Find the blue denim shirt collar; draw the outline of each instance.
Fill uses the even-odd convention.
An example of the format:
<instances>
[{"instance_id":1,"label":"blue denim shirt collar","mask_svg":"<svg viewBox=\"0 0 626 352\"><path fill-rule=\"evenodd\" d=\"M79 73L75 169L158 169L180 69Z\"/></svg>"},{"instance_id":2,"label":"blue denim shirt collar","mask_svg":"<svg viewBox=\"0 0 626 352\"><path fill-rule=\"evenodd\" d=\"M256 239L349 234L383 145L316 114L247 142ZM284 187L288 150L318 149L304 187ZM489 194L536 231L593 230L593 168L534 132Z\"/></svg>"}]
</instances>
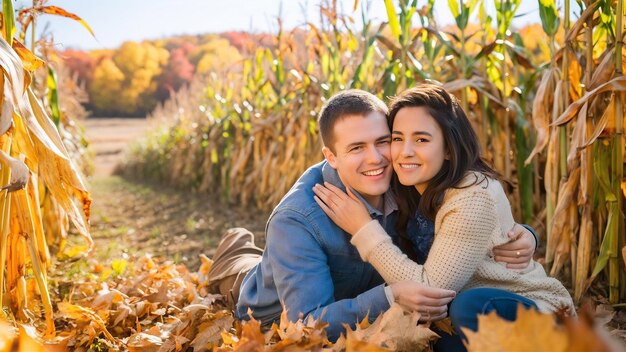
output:
<instances>
[{"instance_id":1,"label":"blue denim shirt collar","mask_svg":"<svg viewBox=\"0 0 626 352\"><path fill-rule=\"evenodd\" d=\"M398 207L392 192L390 188L384 195L383 193L384 215L382 212L371 205L357 192L353 189L351 189L357 197L366 207L372 218L386 217L398 209ZM327 161L322 168L322 173L324 181L332 184L345 192L346 190L345 185L341 181L337 172Z\"/></svg>"}]
</instances>

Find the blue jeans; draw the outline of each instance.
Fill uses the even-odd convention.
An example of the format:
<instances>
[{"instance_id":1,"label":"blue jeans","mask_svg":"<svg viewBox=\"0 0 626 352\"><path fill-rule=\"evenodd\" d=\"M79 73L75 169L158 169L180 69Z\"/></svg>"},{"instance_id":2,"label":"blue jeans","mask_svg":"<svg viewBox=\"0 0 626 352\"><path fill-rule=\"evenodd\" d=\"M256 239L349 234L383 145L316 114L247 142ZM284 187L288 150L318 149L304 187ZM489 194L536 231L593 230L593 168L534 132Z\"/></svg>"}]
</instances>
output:
<instances>
[{"instance_id":1,"label":"blue jeans","mask_svg":"<svg viewBox=\"0 0 626 352\"><path fill-rule=\"evenodd\" d=\"M449 315L452 321L453 326L458 335L449 335L444 332L438 332L441 337L434 346L436 351L466 351L463 343L466 339L460 328L468 328L474 331L478 330L478 315L483 315L495 310L499 317L513 322L516 318L518 304L522 304L527 309L531 307L537 310L537 306L532 300L505 290L490 288L475 288L460 292L451 303L449 309Z\"/></svg>"}]
</instances>

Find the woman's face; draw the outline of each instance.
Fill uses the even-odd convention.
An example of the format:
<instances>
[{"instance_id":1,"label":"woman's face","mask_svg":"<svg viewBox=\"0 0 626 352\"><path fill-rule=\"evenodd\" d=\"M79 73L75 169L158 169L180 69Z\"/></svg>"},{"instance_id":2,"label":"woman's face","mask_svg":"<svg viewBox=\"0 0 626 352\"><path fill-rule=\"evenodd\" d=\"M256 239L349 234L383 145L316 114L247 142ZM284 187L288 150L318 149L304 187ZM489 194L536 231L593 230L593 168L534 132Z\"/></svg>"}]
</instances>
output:
<instances>
[{"instance_id":1,"label":"woman's face","mask_svg":"<svg viewBox=\"0 0 626 352\"><path fill-rule=\"evenodd\" d=\"M399 110L395 118L392 128L391 154L393 167L401 183L407 186L414 186L421 195L427 187L429 182L440 170L444 162L448 158L441 128L429 113L426 107L406 107Z\"/></svg>"}]
</instances>

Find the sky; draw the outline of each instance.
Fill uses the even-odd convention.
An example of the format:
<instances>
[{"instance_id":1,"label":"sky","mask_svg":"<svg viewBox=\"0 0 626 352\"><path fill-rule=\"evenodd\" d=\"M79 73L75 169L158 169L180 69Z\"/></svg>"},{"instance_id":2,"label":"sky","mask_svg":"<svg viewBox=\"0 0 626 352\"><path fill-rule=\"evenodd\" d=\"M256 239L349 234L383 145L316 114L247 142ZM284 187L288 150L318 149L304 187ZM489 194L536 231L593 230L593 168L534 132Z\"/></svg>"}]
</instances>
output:
<instances>
[{"instance_id":1,"label":"sky","mask_svg":"<svg viewBox=\"0 0 626 352\"><path fill-rule=\"evenodd\" d=\"M276 18L281 12L285 28L292 28L306 23L305 18L316 23L319 0L128 0L50 0L46 5L55 5L79 16L86 21L95 33L96 37L92 37L78 22L69 19L48 15L40 16L37 21L37 34L44 32L53 32L55 42L60 48L89 49L115 48L125 41L140 41L146 39L154 39L183 34L201 34L228 31L277 32ZM518 14L525 14L515 20L514 24L519 25L540 21L538 11L538 0L522 0ZM435 15L439 24L453 23L453 19L446 0L436 0ZM371 0L368 17L379 22L387 19L383 0ZM345 13L353 14L356 19L360 18L360 12L353 13L354 0L337 0ZM29 0L18 0L15 6L17 8L33 4ZM485 0L489 10L493 11L493 0ZM418 0L418 7L423 6L427 0ZM359 7L368 1L360 0Z\"/></svg>"}]
</instances>

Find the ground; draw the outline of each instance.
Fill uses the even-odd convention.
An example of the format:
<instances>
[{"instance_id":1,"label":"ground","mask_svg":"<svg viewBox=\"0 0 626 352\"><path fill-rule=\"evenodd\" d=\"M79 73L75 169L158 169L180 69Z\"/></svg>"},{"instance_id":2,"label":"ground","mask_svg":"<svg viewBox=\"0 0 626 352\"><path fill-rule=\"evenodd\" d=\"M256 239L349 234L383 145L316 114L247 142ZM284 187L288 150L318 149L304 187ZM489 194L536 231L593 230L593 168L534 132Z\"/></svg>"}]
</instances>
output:
<instances>
[{"instance_id":1,"label":"ground","mask_svg":"<svg viewBox=\"0 0 626 352\"><path fill-rule=\"evenodd\" d=\"M94 153L94 175L87 177L93 200L92 206L91 233L96 245L96 251L103 254L116 256L114 252L121 252L140 256L146 253L184 263L192 270L198 269L199 253L212 257L220 237L230 227L245 227L254 233L260 245L264 244L264 226L269 213L256 210L231 208L222 204L208 196L177 191L153 185L139 184L131 182L113 174L115 166L122 158L125 147L135 139L140 137L148 127L147 119L112 119L92 118L85 121L86 132Z\"/></svg>"}]
</instances>

